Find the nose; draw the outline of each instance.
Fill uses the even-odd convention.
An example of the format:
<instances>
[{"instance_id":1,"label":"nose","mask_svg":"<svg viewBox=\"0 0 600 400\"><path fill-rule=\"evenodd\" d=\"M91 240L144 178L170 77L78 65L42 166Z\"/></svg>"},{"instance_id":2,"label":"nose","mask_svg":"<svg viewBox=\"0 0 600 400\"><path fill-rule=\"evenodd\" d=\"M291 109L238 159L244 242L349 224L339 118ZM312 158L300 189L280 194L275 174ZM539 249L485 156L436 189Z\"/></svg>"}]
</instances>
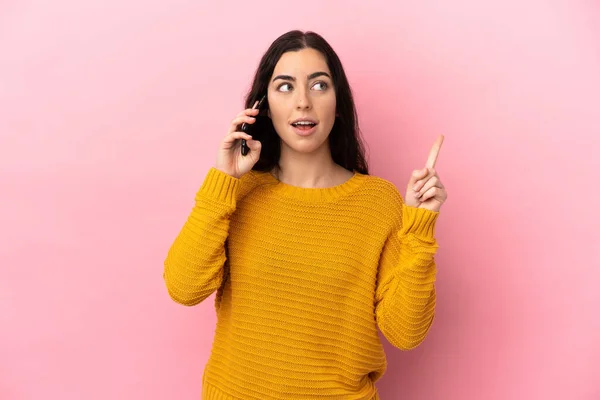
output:
<instances>
[{"instance_id":1,"label":"nose","mask_svg":"<svg viewBox=\"0 0 600 400\"><path fill-rule=\"evenodd\" d=\"M312 108L312 104L309 93L307 89L299 89L296 91L297 97L296 101L297 105L297 109L300 110L304 110Z\"/></svg>"}]
</instances>

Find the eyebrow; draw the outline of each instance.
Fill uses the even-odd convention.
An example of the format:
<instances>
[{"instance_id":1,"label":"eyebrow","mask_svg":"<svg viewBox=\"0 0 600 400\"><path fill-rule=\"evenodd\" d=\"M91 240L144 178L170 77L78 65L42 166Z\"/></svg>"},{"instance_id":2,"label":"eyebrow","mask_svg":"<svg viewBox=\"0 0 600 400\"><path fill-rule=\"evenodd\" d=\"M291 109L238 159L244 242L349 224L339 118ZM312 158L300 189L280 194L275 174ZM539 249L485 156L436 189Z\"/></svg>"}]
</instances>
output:
<instances>
[{"instance_id":1,"label":"eyebrow","mask_svg":"<svg viewBox=\"0 0 600 400\"><path fill-rule=\"evenodd\" d=\"M330 78L331 79L330 75L327 73L322 71L318 71L308 75L308 80L311 80L317 77L322 76L326 76ZM296 78L292 76L288 75L277 75L273 80L273 82L278 79L293 81L296 81Z\"/></svg>"}]
</instances>

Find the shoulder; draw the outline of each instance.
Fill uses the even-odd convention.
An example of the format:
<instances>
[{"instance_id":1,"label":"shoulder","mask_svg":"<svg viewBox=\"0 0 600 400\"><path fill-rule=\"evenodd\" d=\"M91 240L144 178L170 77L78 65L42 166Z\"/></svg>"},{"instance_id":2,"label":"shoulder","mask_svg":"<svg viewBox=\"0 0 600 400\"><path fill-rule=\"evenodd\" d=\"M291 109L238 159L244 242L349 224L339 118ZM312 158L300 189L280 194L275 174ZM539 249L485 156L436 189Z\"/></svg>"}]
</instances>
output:
<instances>
[{"instance_id":1,"label":"shoulder","mask_svg":"<svg viewBox=\"0 0 600 400\"><path fill-rule=\"evenodd\" d=\"M368 204L368 214L381 221L385 221L386 231L390 232L397 228L401 225L402 217L402 211L404 200L402 195L393 182L384 178L372 175L363 175L364 182L361 189L366 197Z\"/></svg>"},{"instance_id":2,"label":"shoulder","mask_svg":"<svg viewBox=\"0 0 600 400\"><path fill-rule=\"evenodd\" d=\"M258 187L268 182L268 177L265 175L269 172L264 172L251 170L239 178L240 184L238 192L237 201L241 200L256 189Z\"/></svg>"},{"instance_id":3,"label":"shoulder","mask_svg":"<svg viewBox=\"0 0 600 400\"><path fill-rule=\"evenodd\" d=\"M399 206L403 203L403 198L395 184L388 180L378 176L370 175L363 175L364 183L363 188L374 195L378 199L396 204Z\"/></svg>"}]
</instances>

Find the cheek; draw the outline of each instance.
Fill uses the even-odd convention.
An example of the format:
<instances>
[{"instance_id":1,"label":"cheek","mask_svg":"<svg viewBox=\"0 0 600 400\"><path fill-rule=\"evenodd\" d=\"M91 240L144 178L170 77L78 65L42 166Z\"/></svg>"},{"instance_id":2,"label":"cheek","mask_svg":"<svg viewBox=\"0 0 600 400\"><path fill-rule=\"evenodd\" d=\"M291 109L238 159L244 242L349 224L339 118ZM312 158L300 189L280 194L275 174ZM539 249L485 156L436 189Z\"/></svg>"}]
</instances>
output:
<instances>
[{"instance_id":1,"label":"cheek","mask_svg":"<svg viewBox=\"0 0 600 400\"><path fill-rule=\"evenodd\" d=\"M287 124L288 119L288 115L281 108L276 106L274 107L270 106L270 115L271 121L278 135L282 135L286 130L288 123Z\"/></svg>"},{"instance_id":2,"label":"cheek","mask_svg":"<svg viewBox=\"0 0 600 400\"><path fill-rule=\"evenodd\" d=\"M336 98L335 93L331 92L324 96L321 102L321 107L323 110L327 110L328 115L329 114L333 113L334 117L335 116L336 106Z\"/></svg>"},{"instance_id":3,"label":"cheek","mask_svg":"<svg viewBox=\"0 0 600 400\"><path fill-rule=\"evenodd\" d=\"M334 122L336 117L335 115L336 113L336 104L335 99L332 101L328 101L327 103L323 104L323 109L322 107L323 113L323 119L326 119L329 124L333 125Z\"/></svg>"},{"instance_id":4,"label":"cheek","mask_svg":"<svg viewBox=\"0 0 600 400\"><path fill-rule=\"evenodd\" d=\"M281 123L281 121L284 121L285 119L284 113L281 107L275 106L270 106L269 110L270 114L270 116L274 125L277 125Z\"/></svg>"}]
</instances>

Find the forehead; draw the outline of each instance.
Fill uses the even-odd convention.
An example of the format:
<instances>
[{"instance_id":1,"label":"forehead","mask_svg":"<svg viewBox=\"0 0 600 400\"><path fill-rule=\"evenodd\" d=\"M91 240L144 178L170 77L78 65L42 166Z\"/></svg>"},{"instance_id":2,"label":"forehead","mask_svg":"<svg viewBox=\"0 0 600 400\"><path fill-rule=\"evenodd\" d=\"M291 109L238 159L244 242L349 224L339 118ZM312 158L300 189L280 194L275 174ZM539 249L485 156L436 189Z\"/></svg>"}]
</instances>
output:
<instances>
[{"instance_id":1,"label":"forehead","mask_svg":"<svg viewBox=\"0 0 600 400\"><path fill-rule=\"evenodd\" d=\"M284 74L291 75L300 78L306 78L306 76L314 72L321 71L330 73L325 57L322 53L317 50L310 48L306 48L298 51L292 51L284 53L280 58L275 67L273 75Z\"/></svg>"}]
</instances>

